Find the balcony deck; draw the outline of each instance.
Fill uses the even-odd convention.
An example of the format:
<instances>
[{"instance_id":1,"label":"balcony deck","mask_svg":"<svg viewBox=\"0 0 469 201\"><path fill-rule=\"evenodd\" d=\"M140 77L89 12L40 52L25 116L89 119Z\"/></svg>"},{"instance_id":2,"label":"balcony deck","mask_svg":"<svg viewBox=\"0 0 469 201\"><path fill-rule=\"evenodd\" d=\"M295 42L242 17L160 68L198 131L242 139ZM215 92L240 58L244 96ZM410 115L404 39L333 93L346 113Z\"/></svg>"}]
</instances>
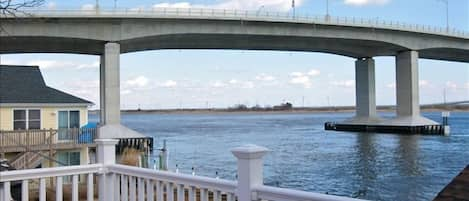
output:
<instances>
[{"instance_id":1,"label":"balcony deck","mask_svg":"<svg viewBox=\"0 0 469 201\"><path fill-rule=\"evenodd\" d=\"M23 152L33 151L35 152L39 151L60 150L75 149L85 147L95 147L94 139L97 137L97 128L83 128L81 129L47 130L30 130L8 131L0 131L0 153ZM58 135L60 131L61 136Z\"/></svg>"}]
</instances>

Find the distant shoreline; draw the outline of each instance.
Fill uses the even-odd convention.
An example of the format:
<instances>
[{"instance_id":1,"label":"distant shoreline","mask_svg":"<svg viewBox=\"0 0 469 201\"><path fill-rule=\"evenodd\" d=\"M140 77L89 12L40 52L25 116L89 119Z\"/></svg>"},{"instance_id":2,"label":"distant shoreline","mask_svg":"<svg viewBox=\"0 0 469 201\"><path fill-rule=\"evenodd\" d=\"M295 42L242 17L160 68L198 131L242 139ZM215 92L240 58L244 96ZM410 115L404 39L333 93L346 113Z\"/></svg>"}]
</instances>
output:
<instances>
[{"instance_id":1,"label":"distant shoreline","mask_svg":"<svg viewBox=\"0 0 469 201\"><path fill-rule=\"evenodd\" d=\"M134 114L199 114L263 114L282 114L305 113L340 113L355 112L355 107L351 106L342 106L340 107L321 107L295 108L287 110L255 110L249 109L245 110L225 109L227 108L221 109L167 109L135 110L122 110L121 113ZM421 111L424 112L440 112L444 111L459 112L469 112L469 106L447 107L428 107L422 106ZM395 108L392 106L378 106L378 112L394 112ZM98 114L100 110L90 110L90 114Z\"/></svg>"}]
</instances>

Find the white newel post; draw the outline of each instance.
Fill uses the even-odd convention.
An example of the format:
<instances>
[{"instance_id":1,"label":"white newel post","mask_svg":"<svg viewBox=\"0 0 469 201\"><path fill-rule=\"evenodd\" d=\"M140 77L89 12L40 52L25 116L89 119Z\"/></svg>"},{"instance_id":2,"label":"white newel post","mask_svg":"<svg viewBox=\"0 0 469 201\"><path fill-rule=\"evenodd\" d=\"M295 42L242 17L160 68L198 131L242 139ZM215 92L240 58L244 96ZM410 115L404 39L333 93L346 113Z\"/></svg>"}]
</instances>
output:
<instances>
[{"instance_id":1,"label":"white newel post","mask_svg":"<svg viewBox=\"0 0 469 201\"><path fill-rule=\"evenodd\" d=\"M255 145L246 145L244 146L235 148L231 150L232 154L237 158L238 162L238 182L237 191L238 201L248 201L257 200L256 195L253 195L253 189L263 185L263 156L269 151L267 148Z\"/></svg>"},{"instance_id":2,"label":"white newel post","mask_svg":"<svg viewBox=\"0 0 469 201\"><path fill-rule=\"evenodd\" d=\"M97 145L97 159L98 163L105 165L110 165L115 164L116 160L116 156L115 152L116 148L116 145L119 141L115 139L96 139L95 141ZM98 185L99 201L103 201L114 200L113 197L114 191L113 186L114 187L112 176L111 174L107 173L103 169L103 172L99 174L99 183Z\"/></svg>"}]
</instances>

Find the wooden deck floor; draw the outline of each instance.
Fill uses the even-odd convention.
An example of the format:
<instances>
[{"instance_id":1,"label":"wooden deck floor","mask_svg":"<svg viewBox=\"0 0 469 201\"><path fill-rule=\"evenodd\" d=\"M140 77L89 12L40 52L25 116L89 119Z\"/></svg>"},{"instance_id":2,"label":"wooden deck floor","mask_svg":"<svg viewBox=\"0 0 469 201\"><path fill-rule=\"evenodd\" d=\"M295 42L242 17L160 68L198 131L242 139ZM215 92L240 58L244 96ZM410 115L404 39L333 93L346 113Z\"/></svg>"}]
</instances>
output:
<instances>
[{"instance_id":1,"label":"wooden deck floor","mask_svg":"<svg viewBox=\"0 0 469 201\"><path fill-rule=\"evenodd\" d=\"M435 201L469 201L469 165L458 175L439 193L434 200Z\"/></svg>"}]
</instances>

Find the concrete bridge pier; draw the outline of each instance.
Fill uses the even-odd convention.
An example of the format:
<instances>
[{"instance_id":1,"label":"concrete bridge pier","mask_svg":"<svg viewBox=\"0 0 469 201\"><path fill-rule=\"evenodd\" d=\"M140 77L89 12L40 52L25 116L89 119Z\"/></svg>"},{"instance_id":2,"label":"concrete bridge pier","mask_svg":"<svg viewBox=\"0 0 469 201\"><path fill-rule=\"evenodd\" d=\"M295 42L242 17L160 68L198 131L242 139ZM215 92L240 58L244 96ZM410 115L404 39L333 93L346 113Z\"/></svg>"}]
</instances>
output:
<instances>
[{"instance_id":1,"label":"concrete bridge pier","mask_svg":"<svg viewBox=\"0 0 469 201\"><path fill-rule=\"evenodd\" d=\"M144 136L126 127L121 125L120 106L120 43L109 42L104 45L104 52L100 58L100 109L100 119L99 138L103 139L142 138Z\"/></svg>"},{"instance_id":2,"label":"concrete bridge pier","mask_svg":"<svg viewBox=\"0 0 469 201\"><path fill-rule=\"evenodd\" d=\"M419 88L418 63L419 53L416 51L405 51L397 54L396 59L396 85L397 107L397 117L391 120L383 123L390 125L413 126L434 125L440 125L436 122L421 116L420 114L419 93Z\"/></svg>"},{"instance_id":3,"label":"concrete bridge pier","mask_svg":"<svg viewBox=\"0 0 469 201\"><path fill-rule=\"evenodd\" d=\"M373 58L363 58L356 60L355 65L356 99L356 116L353 118L345 121L344 123L349 124L357 124L361 125L370 124L374 124L378 123L383 120L377 116L376 109L376 101L375 78L375 62Z\"/></svg>"}]
</instances>

